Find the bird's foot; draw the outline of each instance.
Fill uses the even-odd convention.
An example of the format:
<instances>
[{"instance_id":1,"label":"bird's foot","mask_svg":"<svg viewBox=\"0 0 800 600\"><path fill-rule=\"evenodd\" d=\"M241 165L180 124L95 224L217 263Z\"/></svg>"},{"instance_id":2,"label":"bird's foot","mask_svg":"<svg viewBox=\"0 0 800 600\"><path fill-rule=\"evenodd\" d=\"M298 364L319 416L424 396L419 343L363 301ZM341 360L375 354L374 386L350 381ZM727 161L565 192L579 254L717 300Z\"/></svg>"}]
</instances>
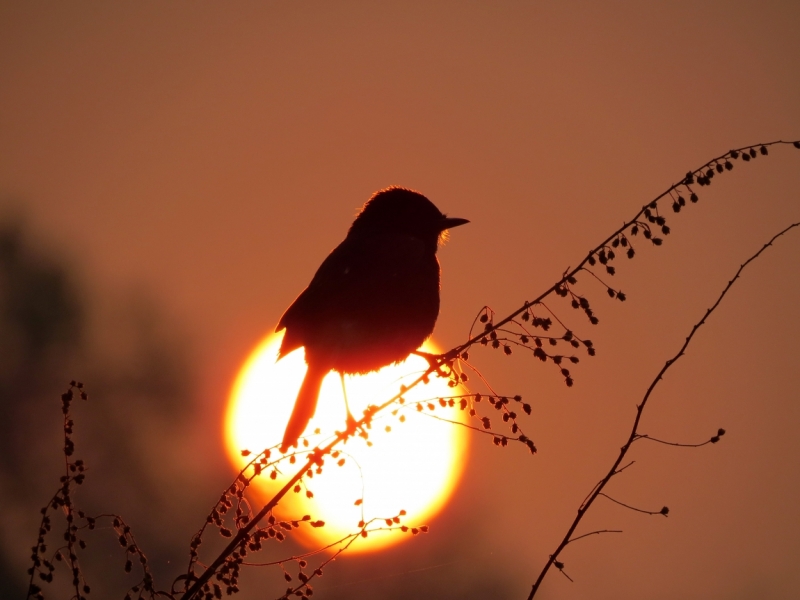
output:
<instances>
[{"instance_id":1,"label":"bird's foot","mask_svg":"<svg viewBox=\"0 0 800 600\"><path fill-rule=\"evenodd\" d=\"M450 357L446 354L435 354L417 350L410 353L424 358L428 362L429 368L429 372L434 372L443 377L448 376L442 369L443 365L448 362Z\"/></svg>"},{"instance_id":2,"label":"bird's foot","mask_svg":"<svg viewBox=\"0 0 800 600\"><path fill-rule=\"evenodd\" d=\"M435 367L445 358L445 354L435 354L422 351L418 350L415 350L410 353L419 356L425 359L431 367Z\"/></svg>"},{"instance_id":3,"label":"bird's foot","mask_svg":"<svg viewBox=\"0 0 800 600\"><path fill-rule=\"evenodd\" d=\"M363 424L359 425L359 423L353 416L351 412L347 409L346 426L345 432L348 437L354 436L358 433L363 436L366 432L365 428Z\"/></svg>"},{"instance_id":4,"label":"bird's foot","mask_svg":"<svg viewBox=\"0 0 800 600\"><path fill-rule=\"evenodd\" d=\"M348 438L357 436L363 438L366 442L367 446L372 446L372 442L369 440L370 434L368 430L371 429L371 423L372 415L369 414L370 408L364 411L364 415L361 420L357 421L348 411L347 425L343 438L345 442ZM338 431L336 435L342 435Z\"/></svg>"}]
</instances>

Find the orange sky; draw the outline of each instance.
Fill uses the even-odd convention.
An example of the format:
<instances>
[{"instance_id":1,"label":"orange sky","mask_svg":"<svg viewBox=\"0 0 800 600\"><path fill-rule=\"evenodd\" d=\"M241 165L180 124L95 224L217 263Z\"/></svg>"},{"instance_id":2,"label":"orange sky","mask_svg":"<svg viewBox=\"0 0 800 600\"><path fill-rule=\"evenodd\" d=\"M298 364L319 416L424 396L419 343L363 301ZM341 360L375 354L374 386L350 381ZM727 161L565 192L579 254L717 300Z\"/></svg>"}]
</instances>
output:
<instances>
[{"instance_id":1,"label":"orange sky","mask_svg":"<svg viewBox=\"0 0 800 600\"><path fill-rule=\"evenodd\" d=\"M503 315L540 292L647 201L691 169L730 148L772 139L800 139L800 3L762 2L518 2L286 3L34 2L0 4L0 210L22 209L47 244L67 251L95 287L147 289L192 340L201 371L199 406L218 417L237 366L307 282L327 252L341 240L356 210L375 190L393 183L419 189L447 213L471 219L442 250L443 294L436 340L447 348L462 340L476 311L486 303ZM591 331L599 356L573 368L577 386L567 391L554 371L519 353L503 359L487 351L472 354L500 391L525 395L536 406L527 426L541 451L535 458L515 447L500 450L476 438L464 482L427 538L376 557L343 560L318 587L321 597L389 597L398 573L407 581L492 582L483 597L522 598L588 490L611 463L646 386L745 258L778 230L800 218L800 152L783 147L714 181L697 206L677 216L668 243L623 265L616 280L630 299L624 306L595 294L601 325ZM753 265L657 393L643 423L645 432L680 441L700 441L722 426L730 432L719 446L692 451L641 445L634 466L610 490L619 500L649 508L671 507L669 519L636 515L601 502L586 528L622 528L626 533L581 541L563 557L574 584L554 572L545 583L543 598L786 598L800 594L798 502L800 498L800 381L797 366L800 236L795 231ZM388 578L372 579L375 566Z\"/></svg>"}]
</instances>

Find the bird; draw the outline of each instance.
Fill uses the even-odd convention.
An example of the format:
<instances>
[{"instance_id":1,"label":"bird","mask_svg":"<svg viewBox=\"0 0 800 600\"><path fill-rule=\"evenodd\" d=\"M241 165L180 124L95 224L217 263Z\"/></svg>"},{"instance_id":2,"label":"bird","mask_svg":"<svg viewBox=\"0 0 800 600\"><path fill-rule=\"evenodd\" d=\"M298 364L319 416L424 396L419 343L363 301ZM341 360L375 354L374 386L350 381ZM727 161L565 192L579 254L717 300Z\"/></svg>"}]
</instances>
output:
<instances>
[{"instance_id":1,"label":"bird","mask_svg":"<svg viewBox=\"0 0 800 600\"><path fill-rule=\"evenodd\" d=\"M345 238L324 260L308 285L283 314L275 331L285 330L277 360L304 346L307 369L286 428L281 447L283 453L296 444L315 412L322 381L329 372L336 371L342 378L343 391L345 374L364 374L403 360L431 335L438 316L440 304L440 266L435 252L448 230L470 222L466 219L445 216L430 200L420 193L403 187L391 186L374 193L359 211ZM354 424L344 392L349 425Z\"/></svg>"}]
</instances>

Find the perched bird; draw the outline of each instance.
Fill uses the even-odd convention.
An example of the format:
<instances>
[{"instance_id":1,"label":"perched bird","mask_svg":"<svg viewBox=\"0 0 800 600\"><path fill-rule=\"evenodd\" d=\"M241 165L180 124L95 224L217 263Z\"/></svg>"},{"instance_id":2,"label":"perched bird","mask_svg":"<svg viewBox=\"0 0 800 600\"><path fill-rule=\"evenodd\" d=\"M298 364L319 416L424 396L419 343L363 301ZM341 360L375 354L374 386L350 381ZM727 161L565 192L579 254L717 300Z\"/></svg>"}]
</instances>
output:
<instances>
[{"instance_id":1,"label":"perched bird","mask_svg":"<svg viewBox=\"0 0 800 600\"><path fill-rule=\"evenodd\" d=\"M283 438L282 453L295 444L314 414L323 378L332 370L345 374L363 374L402 360L419 347L432 332L439 312L440 268L436 253L441 236L448 229L468 223L466 219L447 217L422 194L400 187L389 187L375 193L365 204L352 224L344 241L332 251L319 268L308 286L283 314L275 331L286 329L278 359L303 346L308 367Z\"/></svg>"}]
</instances>

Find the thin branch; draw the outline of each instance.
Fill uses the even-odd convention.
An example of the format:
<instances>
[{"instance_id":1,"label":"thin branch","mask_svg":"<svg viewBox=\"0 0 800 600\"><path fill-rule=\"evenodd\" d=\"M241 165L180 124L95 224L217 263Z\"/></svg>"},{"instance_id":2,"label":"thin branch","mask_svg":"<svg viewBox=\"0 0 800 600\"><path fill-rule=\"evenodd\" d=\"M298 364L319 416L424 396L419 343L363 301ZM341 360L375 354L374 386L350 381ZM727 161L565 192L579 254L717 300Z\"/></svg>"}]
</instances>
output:
<instances>
[{"instance_id":1,"label":"thin branch","mask_svg":"<svg viewBox=\"0 0 800 600\"><path fill-rule=\"evenodd\" d=\"M579 536L574 538L570 539L568 543L572 543L579 540L595 534L612 533L623 533L623 530L596 530Z\"/></svg>"},{"instance_id":2,"label":"thin branch","mask_svg":"<svg viewBox=\"0 0 800 600\"><path fill-rule=\"evenodd\" d=\"M645 434L637 436L637 439L645 439L665 445L676 447L697 448L719 441L719 435L713 437L703 442L694 444L673 442L662 440Z\"/></svg>"},{"instance_id":3,"label":"thin branch","mask_svg":"<svg viewBox=\"0 0 800 600\"><path fill-rule=\"evenodd\" d=\"M635 461L631 461L626 465L616 470L617 471L613 474L615 475L619 474L626 470L628 468L635 464Z\"/></svg>"},{"instance_id":4,"label":"thin branch","mask_svg":"<svg viewBox=\"0 0 800 600\"><path fill-rule=\"evenodd\" d=\"M631 226L638 223L646 227L647 223L640 223L639 220L649 208L663 198L682 187L689 187L689 176L695 177L707 169L736 153L737 155L743 151L758 147L769 147L775 145L793 145L797 142L778 140L772 142L747 146L729 151L709 161L699 168L687 173L686 177L671 186L642 207L635 216L626 222L588 253L586 257L575 267L564 274L560 280L534 299L526 302L521 307L487 329L447 352L445 356L454 357L464 350L478 342L486 335L510 322L535 304L540 304L543 299L553 293L585 267L594 254L607 245Z\"/></svg>"},{"instance_id":5,"label":"thin branch","mask_svg":"<svg viewBox=\"0 0 800 600\"><path fill-rule=\"evenodd\" d=\"M775 235L754 254L740 266L733 278L727 284L715 302L694 326L679 350L671 359L667 360L647 389L641 402L637 407L632 429L627 441L622 447L618 456L606 475L596 486L588 498L580 507L576 516L562 540L541 571L531 589L528 600L533 599L549 569L553 566L560 554L569 542L572 535L593 503L601 493L605 486L618 471L619 466L626 456L631 446L638 436L638 429L644 409L655 388L662 379L667 370L684 355L686 350L699 328L703 326L709 317L716 309L733 285L739 278L744 268L757 258L780 237L792 229L798 227L800 223L793 223Z\"/></svg>"},{"instance_id":6,"label":"thin branch","mask_svg":"<svg viewBox=\"0 0 800 600\"><path fill-rule=\"evenodd\" d=\"M665 507L657 511L651 511L637 508L617 500L607 494L603 492L598 492L597 496L602 496L615 503L628 509L645 514L652 515L659 515L668 516L668 511Z\"/></svg>"}]
</instances>

